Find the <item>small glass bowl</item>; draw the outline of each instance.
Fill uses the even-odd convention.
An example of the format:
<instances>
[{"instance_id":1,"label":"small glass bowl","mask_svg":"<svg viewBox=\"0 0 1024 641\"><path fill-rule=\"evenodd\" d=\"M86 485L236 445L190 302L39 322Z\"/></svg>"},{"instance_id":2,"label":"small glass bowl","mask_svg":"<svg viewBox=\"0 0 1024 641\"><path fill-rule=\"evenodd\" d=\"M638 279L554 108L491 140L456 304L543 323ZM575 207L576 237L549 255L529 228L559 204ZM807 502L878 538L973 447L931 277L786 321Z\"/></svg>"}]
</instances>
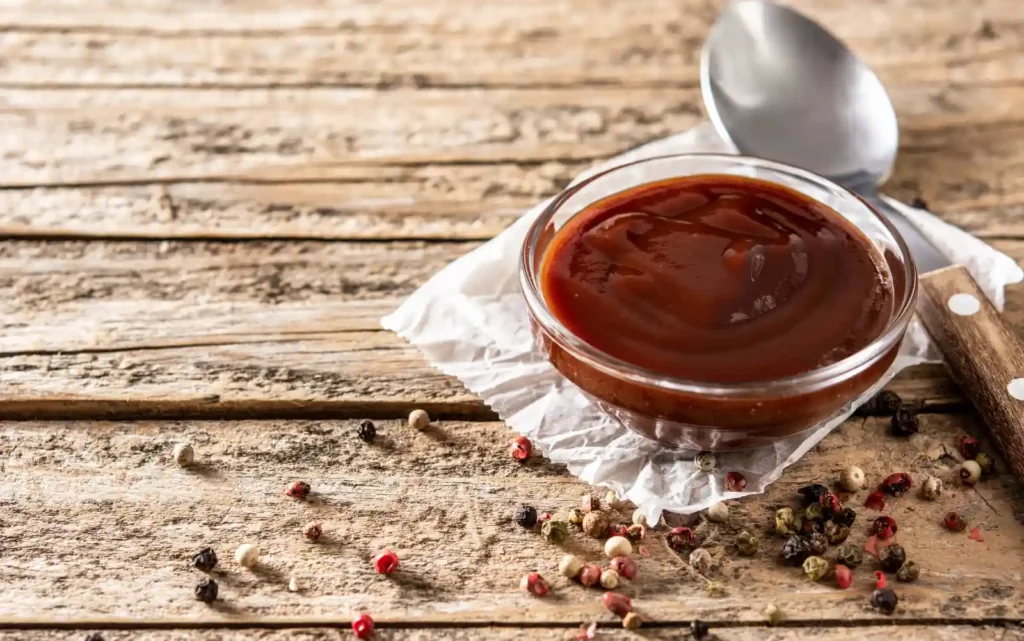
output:
<instances>
[{"instance_id":1,"label":"small glass bowl","mask_svg":"<svg viewBox=\"0 0 1024 641\"><path fill-rule=\"evenodd\" d=\"M772 161L739 156L712 154L685 154L646 159L607 170L566 189L553 200L532 225L525 240L520 259L520 281L530 315L533 338L555 368L581 389L601 410L637 433L671 447L718 451L749 448L769 444L811 428L835 414L875 384L895 360L917 297L917 272L908 248L894 226L855 194L812 173ZM794 376L774 380L732 384L711 384L676 378L635 366L595 348L570 332L548 309L540 289L538 272L543 255L556 232L570 219L601 199L634 187L669 178L703 174L729 174L753 177L789 187L831 207L852 222L873 241L887 261L894 285L894 313L886 329L869 345L839 362Z\"/></svg>"}]
</instances>

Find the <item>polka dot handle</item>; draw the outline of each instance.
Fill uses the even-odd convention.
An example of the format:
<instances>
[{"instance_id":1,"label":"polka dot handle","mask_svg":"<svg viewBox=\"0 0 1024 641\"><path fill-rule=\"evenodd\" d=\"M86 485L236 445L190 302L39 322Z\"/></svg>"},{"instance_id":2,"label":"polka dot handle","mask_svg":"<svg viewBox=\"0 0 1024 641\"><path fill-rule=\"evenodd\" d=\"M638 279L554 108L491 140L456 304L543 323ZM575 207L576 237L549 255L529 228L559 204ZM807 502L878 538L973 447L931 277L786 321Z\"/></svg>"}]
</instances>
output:
<instances>
[{"instance_id":1,"label":"polka dot handle","mask_svg":"<svg viewBox=\"0 0 1024 641\"><path fill-rule=\"evenodd\" d=\"M960 265L926 273L920 277L919 314L926 328L942 351L955 380L987 423L1009 464L1018 478L1024 480L1024 346L984 295L967 270Z\"/></svg>"}]
</instances>

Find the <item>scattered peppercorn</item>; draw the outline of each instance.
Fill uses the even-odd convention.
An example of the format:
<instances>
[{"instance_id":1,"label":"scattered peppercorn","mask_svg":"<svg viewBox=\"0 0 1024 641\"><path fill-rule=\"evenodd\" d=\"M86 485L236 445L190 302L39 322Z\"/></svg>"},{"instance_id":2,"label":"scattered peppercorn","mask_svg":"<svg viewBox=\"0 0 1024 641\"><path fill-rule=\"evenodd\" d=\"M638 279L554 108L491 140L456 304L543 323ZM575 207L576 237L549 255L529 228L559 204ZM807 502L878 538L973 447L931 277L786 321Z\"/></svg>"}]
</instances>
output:
<instances>
[{"instance_id":1,"label":"scattered peppercorn","mask_svg":"<svg viewBox=\"0 0 1024 641\"><path fill-rule=\"evenodd\" d=\"M973 540L980 542L984 542L984 537L979 527L975 527L969 532L969 537Z\"/></svg>"},{"instance_id":2,"label":"scattered peppercorn","mask_svg":"<svg viewBox=\"0 0 1024 641\"><path fill-rule=\"evenodd\" d=\"M218 595L218 584L211 578L206 578L198 583L194 589L195 598L205 603L210 603L216 600Z\"/></svg>"},{"instance_id":3,"label":"scattered peppercorn","mask_svg":"<svg viewBox=\"0 0 1024 641\"><path fill-rule=\"evenodd\" d=\"M699 548L690 553L689 560L690 566L702 575L706 574L709 570L712 564L713 560L709 552L705 549Z\"/></svg>"},{"instance_id":4,"label":"scattered peppercorn","mask_svg":"<svg viewBox=\"0 0 1024 641\"><path fill-rule=\"evenodd\" d=\"M636 563L630 556L620 556L611 560L610 566L618 572L620 576L625 578L628 580L633 580L637 576L638 568Z\"/></svg>"},{"instance_id":5,"label":"scattered peppercorn","mask_svg":"<svg viewBox=\"0 0 1024 641\"><path fill-rule=\"evenodd\" d=\"M399 559L396 553L389 549L384 549L377 553L373 558L373 565L376 572L380 574L389 575L395 572L399 566Z\"/></svg>"},{"instance_id":6,"label":"scattered peppercorn","mask_svg":"<svg viewBox=\"0 0 1024 641\"><path fill-rule=\"evenodd\" d=\"M560 573L568 578L575 578L580 572L583 566L582 561L574 555L569 554L564 556L559 563L558 568Z\"/></svg>"},{"instance_id":7,"label":"scattered peppercorn","mask_svg":"<svg viewBox=\"0 0 1024 641\"><path fill-rule=\"evenodd\" d=\"M840 501L837 495L831 492L826 492L819 497L819 502L824 518L831 518L831 515L841 510L842 506Z\"/></svg>"},{"instance_id":8,"label":"scattered peppercorn","mask_svg":"<svg viewBox=\"0 0 1024 641\"><path fill-rule=\"evenodd\" d=\"M708 581L705 586L705 594L712 598L723 598L727 593L726 587L722 582L716 581Z\"/></svg>"},{"instance_id":9,"label":"scattered peppercorn","mask_svg":"<svg viewBox=\"0 0 1024 641\"><path fill-rule=\"evenodd\" d=\"M182 467L186 467L192 464L194 460L194 449L190 444L184 443L179 443L174 448L172 454L176 464Z\"/></svg>"},{"instance_id":10,"label":"scattered peppercorn","mask_svg":"<svg viewBox=\"0 0 1024 641\"><path fill-rule=\"evenodd\" d=\"M865 501L865 507L879 512L885 508L886 502L883 492L877 491L870 494Z\"/></svg>"},{"instance_id":11,"label":"scattered peppercorn","mask_svg":"<svg viewBox=\"0 0 1024 641\"><path fill-rule=\"evenodd\" d=\"M609 490L605 497L605 504L608 508L613 509L620 509L623 505L623 503L615 490Z\"/></svg>"},{"instance_id":12,"label":"scattered peppercorn","mask_svg":"<svg viewBox=\"0 0 1024 641\"><path fill-rule=\"evenodd\" d=\"M718 502L707 509L707 516L710 521L720 523L724 523L728 521L729 517L729 506L724 502Z\"/></svg>"},{"instance_id":13,"label":"scattered peppercorn","mask_svg":"<svg viewBox=\"0 0 1024 641\"><path fill-rule=\"evenodd\" d=\"M828 541L824 534L820 533L813 533L806 537L808 548L811 554L819 556L824 555L828 548Z\"/></svg>"},{"instance_id":14,"label":"scattered peppercorn","mask_svg":"<svg viewBox=\"0 0 1024 641\"><path fill-rule=\"evenodd\" d=\"M959 470L959 478L963 484L973 486L981 479L981 467L976 461L970 460L962 463Z\"/></svg>"},{"instance_id":15,"label":"scattered peppercorn","mask_svg":"<svg viewBox=\"0 0 1024 641\"><path fill-rule=\"evenodd\" d=\"M699 620L693 620L690 625L691 637L696 641L701 641L707 638L709 633L709 625Z\"/></svg>"},{"instance_id":16,"label":"scattered peppercorn","mask_svg":"<svg viewBox=\"0 0 1024 641\"><path fill-rule=\"evenodd\" d=\"M632 542L639 542L646 538L646 528L642 525L631 525L627 529L626 537Z\"/></svg>"},{"instance_id":17,"label":"scattered peppercorn","mask_svg":"<svg viewBox=\"0 0 1024 641\"><path fill-rule=\"evenodd\" d=\"M736 542L737 547L741 555L746 556L755 556L759 550L760 544L760 539L746 530L742 530L737 537Z\"/></svg>"},{"instance_id":18,"label":"scattered peppercorn","mask_svg":"<svg viewBox=\"0 0 1024 641\"><path fill-rule=\"evenodd\" d=\"M621 594L613 592L606 592L602 597L602 602L607 609L614 614L620 617L625 617L632 609L631 600L627 597Z\"/></svg>"},{"instance_id":19,"label":"scattered peppercorn","mask_svg":"<svg viewBox=\"0 0 1024 641\"><path fill-rule=\"evenodd\" d=\"M892 614L896 609L898 602L898 597L892 589L886 587L886 582L885 575L881 572L876 572L877 581L876 588L872 594L871 601L871 605L885 614Z\"/></svg>"},{"instance_id":20,"label":"scattered peppercorn","mask_svg":"<svg viewBox=\"0 0 1024 641\"><path fill-rule=\"evenodd\" d=\"M800 532L803 534L809 535L822 532L822 521L808 520L806 519L802 521Z\"/></svg>"},{"instance_id":21,"label":"scattered peppercorn","mask_svg":"<svg viewBox=\"0 0 1024 641\"><path fill-rule=\"evenodd\" d=\"M367 443L373 443L374 439L376 438L377 432L375 425L371 420L363 420L360 424L357 430L357 434L360 439Z\"/></svg>"},{"instance_id":22,"label":"scattered peppercorn","mask_svg":"<svg viewBox=\"0 0 1024 641\"><path fill-rule=\"evenodd\" d=\"M522 527L527 528L531 528L536 525L538 516L536 509L531 506L523 504L517 510L514 516L515 522Z\"/></svg>"},{"instance_id":23,"label":"scattered peppercorn","mask_svg":"<svg viewBox=\"0 0 1024 641\"><path fill-rule=\"evenodd\" d=\"M586 564L581 569L577 576L577 578L584 587L590 587L599 583L601 574L601 569L599 566L592 564Z\"/></svg>"},{"instance_id":24,"label":"scattered peppercorn","mask_svg":"<svg viewBox=\"0 0 1024 641\"><path fill-rule=\"evenodd\" d=\"M579 508L572 508L569 512L567 520L571 525L582 527L582 523L585 515L583 511Z\"/></svg>"},{"instance_id":25,"label":"scattered peppercorn","mask_svg":"<svg viewBox=\"0 0 1024 641\"><path fill-rule=\"evenodd\" d=\"M105 641L104 637L98 632L88 634L83 641Z\"/></svg>"},{"instance_id":26,"label":"scattered peppercorn","mask_svg":"<svg viewBox=\"0 0 1024 641\"><path fill-rule=\"evenodd\" d=\"M212 548L208 547L202 549L193 556L191 562L193 567L203 572L209 572L215 568L218 562L216 554Z\"/></svg>"},{"instance_id":27,"label":"scattered peppercorn","mask_svg":"<svg viewBox=\"0 0 1024 641\"><path fill-rule=\"evenodd\" d=\"M795 517L793 509L789 507L784 507L777 510L775 516L775 529L777 534L781 536L786 536L795 533L794 523Z\"/></svg>"},{"instance_id":28,"label":"scattered peppercorn","mask_svg":"<svg viewBox=\"0 0 1024 641\"><path fill-rule=\"evenodd\" d=\"M549 586L539 573L535 572L523 576L521 580L520 587L525 591L534 596L543 597L547 595L549 591Z\"/></svg>"},{"instance_id":29,"label":"scattered peppercorn","mask_svg":"<svg viewBox=\"0 0 1024 641\"><path fill-rule=\"evenodd\" d=\"M427 412L421 409L414 409L410 414L408 418L408 424L411 428L422 431L428 427L430 423L430 418Z\"/></svg>"},{"instance_id":30,"label":"scattered peppercorn","mask_svg":"<svg viewBox=\"0 0 1024 641\"><path fill-rule=\"evenodd\" d=\"M849 466L841 472L839 480L841 486L846 490L852 492L858 491L864 487L866 480L865 474L862 469L856 466Z\"/></svg>"},{"instance_id":31,"label":"scattered peppercorn","mask_svg":"<svg viewBox=\"0 0 1024 641\"><path fill-rule=\"evenodd\" d=\"M289 578L288 590L291 592L299 592L302 588L298 578L293 576Z\"/></svg>"},{"instance_id":32,"label":"scattered peppercorn","mask_svg":"<svg viewBox=\"0 0 1024 641\"><path fill-rule=\"evenodd\" d=\"M878 558L880 566L883 571L891 573L896 572L901 568L906 561L906 554L904 548L897 544L892 544L882 548L879 552Z\"/></svg>"},{"instance_id":33,"label":"scattered peppercorn","mask_svg":"<svg viewBox=\"0 0 1024 641\"><path fill-rule=\"evenodd\" d=\"M620 536L616 536L608 539L604 547L604 552L609 559L613 559L620 556L629 556L632 552L632 546L630 542L626 537Z\"/></svg>"},{"instance_id":34,"label":"scattered peppercorn","mask_svg":"<svg viewBox=\"0 0 1024 641\"><path fill-rule=\"evenodd\" d=\"M318 521L314 521L309 523L304 527L303 532L304 536L311 541L317 541L322 535L322 523Z\"/></svg>"},{"instance_id":35,"label":"scattered peppercorn","mask_svg":"<svg viewBox=\"0 0 1024 641\"><path fill-rule=\"evenodd\" d=\"M542 525L548 521L552 519L552 515L549 511L538 514L536 523Z\"/></svg>"},{"instance_id":36,"label":"scattered peppercorn","mask_svg":"<svg viewBox=\"0 0 1024 641\"><path fill-rule=\"evenodd\" d=\"M797 535L793 535L787 539L782 548L781 555L784 562L789 565L796 566L801 565L806 558L812 554L809 542L804 537Z\"/></svg>"},{"instance_id":37,"label":"scattered peppercorn","mask_svg":"<svg viewBox=\"0 0 1024 641\"><path fill-rule=\"evenodd\" d=\"M905 408L899 408L892 417L890 423L890 430L892 434L903 437L910 436L919 432L919 421L917 413Z\"/></svg>"},{"instance_id":38,"label":"scattered peppercorn","mask_svg":"<svg viewBox=\"0 0 1024 641\"><path fill-rule=\"evenodd\" d=\"M671 549L677 552L682 552L695 546L695 536L692 530L686 527L675 527L666 536L666 543Z\"/></svg>"},{"instance_id":39,"label":"scattered peppercorn","mask_svg":"<svg viewBox=\"0 0 1024 641\"><path fill-rule=\"evenodd\" d=\"M889 475L881 484L881 490L895 497L899 497L912 487L912 479L910 475L904 472L900 472Z\"/></svg>"},{"instance_id":40,"label":"scattered peppercorn","mask_svg":"<svg viewBox=\"0 0 1024 641\"><path fill-rule=\"evenodd\" d=\"M872 525L872 531L874 535L883 540L888 540L897 532L898 528L896 522L891 516L885 515L876 518Z\"/></svg>"},{"instance_id":41,"label":"scattered peppercorn","mask_svg":"<svg viewBox=\"0 0 1024 641\"><path fill-rule=\"evenodd\" d=\"M524 462L528 459L532 452L532 444L528 438L520 435L512 439L509 449L509 453L511 458L519 462Z\"/></svg>"},{"instance_id":42,"label":"scattered peppercorn","mask_svg":"<svg viewBox=\"0 0 1024 641\"><path fill-rule=\"evenodd\" d=\"M352 630L357 639L368 639L374 634L374 622L370 614L362 613L355 618L352 623Z\"/></svg>"},{"instance_id":43,"label":"scattered peppercorn","mask_svg":"<svg viewBox=\"0 0 1024 641\"><path fill-rule=\"evenodd\" d=\"M844 507L842 510L833 514L831 520L838 525L849 527L852 527L858 514L852 509L848 507Z\"/></svg>"},{"instance_id":44,"label":"scattered peppercorn","mask_svg":"<svg viewBox=\"0 0 1024 641\"><path fill-rule=\"evenodd\" d=\"M921 494L924 499L934 501L940 496L943 490L943 485L941 480L933 476L928 476L922 484Z\"/></svg>"},{"instance_id":45,"label":"scattered peppercorn","mask_svg":"<svg viewBox=\"0 0 1024 641\"><path fill-rule=\"evenodd\" d=\"M853 584L854 573L847 565L837 564L835 568L835 574L837 586L840 589L847 589Z\"/></svg>"},{"instance_id":46,"label":"scattered peppercorn","mask_svg":"<svg viewBox=\"0 0 1024 641\"><path fill-rule=\"evenodd\" d=\"M823 527L823 532L830 545L837 545L843 543L848 537L850 533L850 528L847 526L838 524L833 521L826 521Z\"/></svg>"},{"instance_id":47,"label":"scattered peppercorn","mask_svg":"<svg viewBox=\"0 0 1024 641\"><path fill-rule=\"evenodd\" d=\"M615 589L619 583L619 573L615 570L610 568L602 571L600 577L599 581L602 588L609 590Z\"/></svg>"},{"instance_id":48,"label":"scattered peppercorn","mask_svg":"<svg viewBox=\"0 0 1024 641\"><path fill-rule=\"evenodd\" d=\"M920 574L920 569L914 561L906 561L902 567L897 571L897 579L902 582L913 582L917 580Z\"/></svg>"},{"instance_id":49,"label":"scattered peppercorn","mask_svg":"<svg viewBox=\"0 0 1024 641\"><path fill-rule=\"evenodd\" d=\"M812 484L798 489L798 493L802 495L804 504L805 507L814 503L820 503L821 496L829 493L828 488L820 484Z\"/></svg>"},{"instance_id":50,"label":"scattered peppercorn","mask_svg":"<svg viewBox=\"0 0 1024 641\"><path fill-rule=\"evenodd\" d=\"M623 618L622 624L624 628L631 629L636 629L642 626L642 620L640 616L634 612L628 612Z\"/></svg>"},{"instance_id":51,"label":"scattered peppercorn","mask_svg":"<svg viewBox=\"0 0 1024 641\"><path fill-rule=\"evenodd\" d=\"M802 565L804 573L813 581L818 581L829 573L830 567L829 563L822 557L812 555L805 559Z\"/></svg>"},{"instance_id":52,"label":"scattered peppercorn","mask_svg":"<svg viewBox=\"0 0 1024 641\"><path fill-rule=\"evenodd\" d=\"M308 496L311 490L310 484L304 481L299 480L294 482L286 489L285 494L293 498L301 500L305 500Z\"/></svg>"},{"instance_id":53,"label":"scattered peppercorn","mask_svg":"<svg viewBox=\"0 0 1024 641\"><path fill-rule=\"evenodd\" d=\"M602 509L598 498L588 493L582 496L581 501L581 508L583 512L588 513L592 511L596 511Z\"/></svg>"},{"instance_id":54,"label":"scattered peppercorn","mask_svg":"<svg viewBox=\"0 0 1024 641\"><path fill-rule=\"evenodd\" d=\"M770 625L773 626L777 625L783 621L785 617L784 612L775 604L770 604L765 608L764 613L765 617Z\"/></svg>"},{"instance_id":55,"label":"scattered peppercorn","mask_svg":"<svg viewBox=\"0 0 1024 641\"><path fill-rule=\"evenodd\" d=\"M967 520L956 512L950 512L945 515L943 522L944 524L950 531L961 532L965 530L967 526Z\"/></svg>"},{"instance_id":56,"label":"scattered peppercorn","mask_svg":"<svg viewBox=\"0 0 1024 641\"><path fill-rule=\"evenodd\" d=\"M241 566L249 568L256 566L259 560L260 552L259 546L252 544L243 544L236 549L235 556L235 561Z\"/></svg>"},{"instance_id":57,"label":"scattered peppercorn","mask_svg":"<svg viewBox=\"0 0 1024 641\"><path fill-rule=\"evenodd\" d=\"M747 484L747 482L744 475L738 472L730 472L726 475L725 482L725 487L727 491L734 492L740 492L744 490Z\"/></svg>"},{"instance_id":58,"label":"scattered peppercorn","mask_svg":"<svg viewBox=\"0 0 1024 641\"><path fill-rule=\"evenodd\" d=\"M993 472L994 466L994 461L991 456L983 452L975 456L975 461L979 466L981 470L982 476L988 476Z\"/></svg>"},{"instance_id":59,"label":"scattered peppercorn","mask_svg":"<svg viewBox=\"0 0 1024 641\"><path fill-rule=\"evenodd\" d=\"M568 536L568 524L564 521L549 519L543 523L541 530L542 534L547 541L559 545L565 542Z\"/></svg>"},{"instance_id":60,"label":"scattered peppercorn","mask_svg":"<svg viewBox=\"0 0 1024 641\"><path fill-rule=\"evenodd\" d=\"M857 567L862 564L864 556L862 550L856 546L843 544L837 548L837 562L852 569Z\"/></svg>"},{"instance_id":61,"label":"scattered peppercorn","mask_svg":"<svg viewBox=\"0 0 1024 641\"><path fill-rule=\"evenodd\" d=\"M878 393L864 405L861 413L870 415L881 416L886 416L893 415L902 405L902 400L899 395L890 391L886 390Z\"/></svg>"},{"instance_id":62,"label":"scattered peppercorn","mask_svg":"<svg viewBox=\"0 0 1024 641\"><path fill-rule=\"evenodd\" d=\"M580 523L583 531L588 535L594 538L602 538L606 535L609 523L607 516L601 512L595 511L584 514L578 509L570 513L569 520L571 524L578 515L581 519Z\"/></svg>"},{"instance_id":63,"label":"scattered peppercorn","mask_svg":"<svg viewBox=\"0 0 1024 641\"><path fill-rule=\"evenodd\" d=\"M649 522L646 514L641 508L637 508L632 514L631 520L633 524L638 525L648 526Z\"/></svg>"},{"instance_id":64,"label":"scattered peppercorn","mask_svg":"<svg viewBox=\"0 0 1024 641\"><path fill-rule=\"evenodd\" d=\"M978 440L970 435L964 435L959 438L958 444L958 448L961 454L965 459L972 460L976 458L980 451Z\"/></svg>"},{"instance_id":65,"label":"scattered peppercorn","mask_svg":"<svg viewBox=\"0 0 1024 641\"><path fill-rule=\"evenodd\" d=\"M609 524L606 535L607 537L622 536L626 536L628 529L629 525L621 523L619 524Z\"/></svg>"},{"instance_id":66,"label":"scattered peppercorn","mask_svg":"<svg viewBox=\"0 0 1024 641\"><path fill-rule=\"evenodd\" d=\"M695 464L699 470L706 473L710 473L714 470L716 463L716 459L713 453L704 451L706 452L699 452L695 457Z\"/></svg>"},{"instance_id":67,"label":"scattered peppercorn","mask_svg":"<svg viewBox=\"0 0 1024 641\"><path fill-rule=\"evenodd\" d=\"M807 520L813 521L819 521L823 520L823 510L820 504L810 504L805 510L804 518L806 523Z\"/></svg>"}]
</instances>

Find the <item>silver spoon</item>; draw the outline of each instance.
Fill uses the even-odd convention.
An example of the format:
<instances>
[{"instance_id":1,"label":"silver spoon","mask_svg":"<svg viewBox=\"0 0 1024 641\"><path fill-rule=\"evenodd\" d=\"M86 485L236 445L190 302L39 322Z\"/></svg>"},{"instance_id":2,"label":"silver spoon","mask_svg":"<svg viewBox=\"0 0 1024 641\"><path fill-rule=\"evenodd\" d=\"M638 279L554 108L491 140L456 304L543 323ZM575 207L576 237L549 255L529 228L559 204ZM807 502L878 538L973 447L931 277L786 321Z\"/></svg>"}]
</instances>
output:
<instances>
[{"instance_id":1,"label":"silver spoon","mask_svg":"<svg viewBox=\"0 0 1024 641\"><path fill-rule=\"evenodd\" d=\"M878 197L877 187L889 176L898 148L898 124L892 104L878 77L829 32L805 16L767 0L733 0L713 26L701 54L701 85L705 105L718 132L742 154L772 159L814 171L856 192L897 227L909 247L920 274L919 312L927 328L944 353L955 377L989 424L1014 471L1024 481L1024 349L963 266L951 266L951 260L931 244L903 215Z\"/></svg>"}]
</instances>

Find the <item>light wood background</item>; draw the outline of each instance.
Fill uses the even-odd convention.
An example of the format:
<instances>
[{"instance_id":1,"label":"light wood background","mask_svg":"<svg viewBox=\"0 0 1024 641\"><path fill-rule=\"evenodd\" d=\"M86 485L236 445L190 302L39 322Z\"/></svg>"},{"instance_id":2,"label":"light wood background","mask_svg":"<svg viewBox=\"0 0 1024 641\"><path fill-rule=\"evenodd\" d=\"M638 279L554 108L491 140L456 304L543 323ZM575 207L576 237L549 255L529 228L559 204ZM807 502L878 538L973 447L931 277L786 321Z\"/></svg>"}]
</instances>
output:
<instances>
[{"instance_id":1,"label":"light wood background","mask_svg":"<svg viewBox=\"0 0 1024 641\"><path fill-rule=\"evenodd\" d=\"M599 605L599 594L555 578L560 551L512 524L510 515L521 501L552 509L573 507L588 487L540 459L521 467L504 456L509 432L476 397L429 367L412 348L379 327L378 319L444 265L488 239L594 161L702 121L697 64L699 47L723 0L323 0L219 2L200 0L11 0L0 2L0 420L0 639L74 640L101 629L108 640L343 639L353 611L370 610L386 639L569 639L581 623L603 621L602 639L631 639ZM1024 639L1024 507L1020 488L1005 472L969 491L956 488L934 504L910 495L893 502L901 542L924 570L917 585L899 585L900 611L890 619L869 608L870 567L848 592L815 583L775 561L782 541L769 538L755 559L737 557L731 540L742 527L763 531L803 483L830 479L852 462L875 480L895 470L954 479L959 434L986 435L941 367L928 365L905 372L890 387L926 408L920 434L904 441L886 435L886 418L851 419L762 496L738 502L713 540L726 597L706 597L702 582L658 539L628 592L651 626L639 633L649 639L685 638L691 619L709 620L718 639ZM790 3L827 24L882 75L900 115L903 147L887 193L903 199L924 198L935 212L1020 260L1024 258L1024 19L1019 0L801 0ZM221 599L213 608L193 600L189 555L209 544L222 558ZM551 575L554 597L536 601L518 591L518 576L533 568ZM983 544L941 529L942 513L958 509L985 532ZM259 572L240 571L230 560L234 547L250 540L262 544L266 561ZM372 573L368 558L385 544L402 556L402 572L388 581ZM281 488L300 476L314 484L315 500L300 505L281 496ZM192 441L201 464L187 472L169 462L173 444ZM411 432L400 419L419 406L441 419L426 433ZM381 441L370 448L353 436L359 418L378 418ZM1007 319L1024 331L1024 286L1008 292ZM774 601L789 615L782 628L763 628L762 609ZM322 518L327 540L314 546L300 536L303 523ZM598 544L575 536L567 547L596 561ZM864 512L850 540L863 543L869 512ZM307 588L295 595L284 587L294 574Z\"/></svg>"}]
</instances>

